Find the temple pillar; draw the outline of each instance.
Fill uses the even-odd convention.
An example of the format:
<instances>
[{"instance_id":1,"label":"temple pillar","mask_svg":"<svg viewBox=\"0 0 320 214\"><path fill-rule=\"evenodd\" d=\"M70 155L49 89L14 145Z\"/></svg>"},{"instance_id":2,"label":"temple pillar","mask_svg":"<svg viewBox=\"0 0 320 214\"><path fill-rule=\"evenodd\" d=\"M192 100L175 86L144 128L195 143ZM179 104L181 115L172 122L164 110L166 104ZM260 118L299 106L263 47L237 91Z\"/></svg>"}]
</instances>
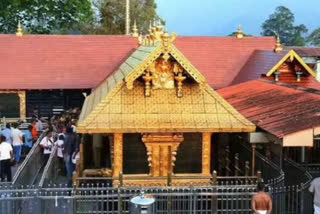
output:
<instances>
[{"instance_id":1,"label":"temple pillar","mask_svg":"<svg viewBox=\"0 0 320 214\"><path fill-rule=\"evenodd\" d=\"M180 144L183 140L183 134L146 134L142 136L142 140L146 147L149 166L149 175L154 177L161 176L168 176L168 173L173 171L175 163L177 151Z\"/></svg>"},{"instance_id":2,"label":"temple pillar","mask_svg":"<svg viewBox=\"0 0 320 214\"><path fill-rule=\"evenodd\" d=\"M202 174L205 175L210 175L210 171L211 155L211 134L213 133L206 132L204 133L202 133Z\"/></svg>"},{"instance_id":3,"label":"temple pillar","mask_svg":"<svg viewBox=\"0 0 320 214\"><path fill-rule=\"evenodd\" d=\"M19 100L19 107L20 117L21 119L25 119L26 117L26 95L25 91L20 91L18 92Z\"/></svg>"},{"instance_id":4,"label":"temple pillar","mask_svg":"<svg viewBox=\"0 0 320 214\"><path fill-rule=\"evenodd\" d=\"M113 145L114 150L113 155L114 155L113 172L113 177L118 177L120 172L124 171L123 170L123 134L121 133L114 133L113 142L114 142Z\"/></svg>"}]
</instances>

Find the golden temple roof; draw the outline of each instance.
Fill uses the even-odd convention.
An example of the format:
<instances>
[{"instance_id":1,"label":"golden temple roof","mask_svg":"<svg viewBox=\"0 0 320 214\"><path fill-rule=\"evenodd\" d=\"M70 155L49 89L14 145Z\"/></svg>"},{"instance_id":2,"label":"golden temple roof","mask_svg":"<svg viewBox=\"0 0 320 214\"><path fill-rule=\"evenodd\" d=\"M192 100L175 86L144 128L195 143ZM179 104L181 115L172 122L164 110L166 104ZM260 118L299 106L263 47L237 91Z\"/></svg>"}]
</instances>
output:
<instances>
[{"instance_id":1,"label":"golden temple roof","mask_svg":"<svg viewBox=\"0 0 320 214\"><path fill-rule=\"evenodd\" d=\"M120 132L124 133L143 132L250 132L255 130L255 125L248 121L229 104L207 84L203 76L183 55L172 43L173 39L169 34L165 33L160 36L161 40L146 43L138 48L123 64L88 96L87 96L79 119L77 132L82 133L109 133ZM167 78L167 82L163 81Z\"/></svg>"}]
</instances>

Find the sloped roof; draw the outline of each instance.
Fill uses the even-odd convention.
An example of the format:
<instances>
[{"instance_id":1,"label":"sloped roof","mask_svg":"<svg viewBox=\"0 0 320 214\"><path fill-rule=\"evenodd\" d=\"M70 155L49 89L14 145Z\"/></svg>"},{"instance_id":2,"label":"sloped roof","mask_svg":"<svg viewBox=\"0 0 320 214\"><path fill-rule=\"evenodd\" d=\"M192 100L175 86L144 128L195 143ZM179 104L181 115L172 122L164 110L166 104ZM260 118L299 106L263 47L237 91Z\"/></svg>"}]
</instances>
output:
<instances>
[{"instance_id":1,"label":"sloped roof","mask_svg":"<svg viewBox=\"0 0 320 214\"><path fill-rule=\"evenodd\" d=\"M309 75L304 75L302 76L300 81L298 82L295 74L290 72L289 72L279 75L279 82L297 86L305 88L315 89L316 90L320 90L320 82L317 81L313 76ZM268 80L272 82L276 82L275 81L273 76L266 77L268 76L263 76L262 79L264 79Z\"/></svg>"},{"instance_id":2,"label":"sloped roof","mask_svg":"<svg viewBox=\"0 0 320 214\"><path fill-rule=\"evenodd\" d=\"M176 46L190 61L206 78L209 85L216 89L222 88L228 86L240 71L255 50L273 50L275 43L275 37L245 37L241 39L234 37L178 37L175 43Z\"/></svg>"},{"instance_id":3,"label":"sloped roof","mask_svg":"<svg viewBox=\"0 0 320 214\"><path fill-rule=\"evenodd\" d=\"M138 46L136 39L129 36L113 36L73 35L25 35L21 37L17 37L13 35L0 35L0 68L1 72L0 85L0 89L73 89L94 88L106 78L109 74L117 69L120 65Z\"/></svg>"},{"instance_id":4,"label":"sloped roof","mask_svg":"<svg viewBox=\"0 0 320 214\"><path fill-rule=\"evenodd\" d=\"M21 38L14 35L0 35L0 66L1 70L0 89L62 89L95 88L114 71L116 71L121 64L138 46L137 38L126 36L80 35L23 35ZM220 88L229 85L255 49L271 50L275 43L274 37L246 37L242 39L238 39L233 37L178 37L175 42L175 45L206 78L209 84L215 88Z\"/></svg>"},{"instance_id":5,"label":"sloped roof","mask_svg":"<svg viewBox=\"0 0 320 214\"><path fill-rule=\"evenodd\" d=\"M141 46L121 65L119 70L115 72L110 76L86 98L79 120L77 132L82 133L101 133L124 132L165 132L169 130L171 132L194 132L198 131L223 132L247 132L255 130L255 126L247 120L234 109L224 100L204 81L189 83L183 85L183 97L179 98L176 95L176 89L164 89L152 90L152 95L148 97L144 95L145 87L137 77L141 75L140 68L144 68L160 56L159 50L165 50L178 62L182 60L186 66L187 62L183 55L172 44L164 49L160 43L157 47L148 47ZM183 69L191 76L197 77L194 80L201 79L201 74L191 64ZM127 86L129 76L134 76L134 80L132 87Z\"/></svg>"},{"instance_id":6,"label":"sloped roof","mask_svg":"<svg viewBox=\"0 0 320 214\"><path fill-rule=\"evenodd\" d=\"M289 47L285 47L285 49L290 49L288 50L292 49L296 51L299 55L299 56L304 57L320 57L320 47L306 47L288 46Z\"/></svg>"},{"instance_id":7,"label":"sloped roof","mask_svg":"<svg viewBox=\"0 0 320 214\"><path fill-rule=\"evenodd\" d=\"M297 60L297 61L310 75L315 76L315 73L304 61L294 50L289 50L281 60L271 68L271 70L266 73L266 76L271 76L283 63L289 59L290 59L291 63L293 60Z\"/></svg>"},{"instance_id":8,"label":"sloped roof","mask_svg":"<svg viewBox=\"0 0 320 214\"><path fill-rule=\"evenodd\" d=\"M154 90L151 97L144 96L144 86L141 82L136 81L132 90L128 89L123 81L114 90L111 96L107 95L96 108L86 116L81 116L78 123L77 132L82 133L103 133L124 132L128 133L137 132L215 132L250 132L255 130L255 126L237 112L208 85L203 88L196 83L185 85L183 88L184 97L180 98L176 97L176 89L170 89ZM90 95L84 106L86 106L90 103Z\"/></svg>"},{"instance_id":9,"label":"sloped roof","mask_svg":"<svg viewBox=\"0 0 320 214\"><path fill-rule=\"evenodd\" d=\"M308 92L307 89L299 89L260 80L255 80L232 86L218 90L218 93L232 105L237 110L249 120L262 129L280 138L286 135L314 127L320 125L320 95L318 94Z\"/></svg>"},{"instance_id":10,"label":"sloped roof","mask_svg":"<svg viewBox=\"0 0 320 214\"><path fill-rule=\"evenodd\" d=\"M262 75L267 73L289 52L287 51L283 51L279 53L275 53L274 51L271 51L255 50L249 59L238 74L234 79L232 82L232 85L245 82L251 80L255 80L261 78Z\"/></svg>"},{"instance_id":11,"label":"sloped roof","mask_svg":"<svg viewBox=\"0 0 320 214\"><path fill-rule=\"evenodd\" d=\"M255 51L242 69L232 82L231 86L233 85L245 82L252 80L256 80L262 78L272 81L274 80L274 76L265 76L269 73L270 74L276 70L282 63L284 61L289 57L292 50L287 49L279 53L275 53L274 51L265 51L257 50ZM302 65L306 69L306 73L302 77L300 82L297 82L296 78L297 78L295 74L289 73L282 73L279 77L279 82L281 82L295 85L308 88L320 89L320 83L313 77L314 71L308 66L303 62Z\"/></svg>"}]
</instances>

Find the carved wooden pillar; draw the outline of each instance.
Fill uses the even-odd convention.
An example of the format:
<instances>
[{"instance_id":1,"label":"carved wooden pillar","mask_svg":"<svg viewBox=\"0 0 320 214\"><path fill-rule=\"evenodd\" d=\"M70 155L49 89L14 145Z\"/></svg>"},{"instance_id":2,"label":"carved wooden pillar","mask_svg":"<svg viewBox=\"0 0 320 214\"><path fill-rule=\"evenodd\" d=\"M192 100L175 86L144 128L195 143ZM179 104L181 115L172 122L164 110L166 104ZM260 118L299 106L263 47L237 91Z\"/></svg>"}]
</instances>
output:
<instances>
[{"instance_id":1,"label":"carved wooden pillar","mask_svg":"<svg viewBox=\"0 0 320 214\"><path fill-rule=\"evenodd\" d=\"M255 156L256 150L256 144L253 143L252 146L252 167L251 171L252 169L251 175L254 176L255 174L255 165L256 159L255 161L256 157L256 154Z\"/></svg>"},{"instance_id":2,"label":"carved wooden pillar","mask_svg":"<svg viewBox=\"0 0 320 214\"><path fill-rule=\"evenodd\" d=\"M142 140L146 147L147 151L148 161L150 169L149 175L154 176L168 176L168 172L172 172L175 163L177 151L179 145L183 140L182 134L146 134L142 136Z\"/></svg>"},{"instance_id":3,"label":"carved wooden pillar","mask_svg":"<svg viewBox=\"0 0 320 214\"><path fill-rule=\"evenodd\" d=\"M118 177L120 172L122 172L123 168L123 134L121 133L114 133L114 152L114 156L113 173L113 177Z\"/></svg>"},{"instance_id":4,"label":"carved wooden pillar","mask_svg":"<svg viewBox=\"0 0 320 214\"><path fill-rule=\"evenodd\" d=\"M20 110L20 118L25 119L26 117L26 95L25 91L19 91L18 94L19 98Z\"/></svg>"},{"instance_id":5,"label":"carved wooden pillar","mask_svg":"<svg viewBox=\"0 0 320 214\"><path fill-rule=\"evenodd\" d=\"M210 175L210 165L211 159L210 161L211 153L211 133L207 132L203 133L202 134L202 174L205 175Z\"/></svg>"}]
</instances>

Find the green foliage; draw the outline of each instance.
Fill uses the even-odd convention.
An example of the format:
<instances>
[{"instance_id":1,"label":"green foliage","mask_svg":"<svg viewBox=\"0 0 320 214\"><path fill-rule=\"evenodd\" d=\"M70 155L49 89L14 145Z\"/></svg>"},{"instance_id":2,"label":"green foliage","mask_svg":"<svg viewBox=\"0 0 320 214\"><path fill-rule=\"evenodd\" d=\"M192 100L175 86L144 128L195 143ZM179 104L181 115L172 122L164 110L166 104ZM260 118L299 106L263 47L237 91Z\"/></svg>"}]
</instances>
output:
<instances>
[{"instance_id":1,"label":"green foliage","mask_svg":"<svg viewBox=\"0 0 320 214\"><path fill-rule=\"evenodd\" d=\"M294 26L294 19L295 21L294 15L289 9L283 6L279 6L278 8L277 6L275 13L271 14L267 20L262 24L262 28L263 30L261 34L265 36L271 36L277 34L279 34L282 43L289 46L301 46L305 45L305 40L303 34L305 34L308 30L305 25L301 24L303 25Z\"/></svg>"},{"instance_id":2,"label":"green foliage","mask_svg":"<svg viewBox=\"0 0 320 214\"><path fill-rule=\"evenodd\" d=\"M100 0L96 5L100 12L100 19L98 20L99 24L94 27L94 29L90 29L93 33L102 34L125 34L125 0ZM150 21L156 19L154 18L159 18L156 13L156 5L154 0L130 0L130 14L131 26L135 20L138 26L139 32L146 33L149 27Z\"/></svg>"},{"instance_id":3,"label":"green foliage","mask_svg":"<svg viewBox=\"0 0 320 214\"><path fill-rule=\"evenodd\" d=\"M0 33L16 33L18 20L23 25L24 31L35 34L60 33L68 33L71 31L79 31L83 25L92 23L93 19L93 12L91 8L91 4L89 0L0 0Z\"/></svg>"},{"instance_id":4,"label":"green foliage","mask_svg":"<svg viewBox=\"0 0 320 214\"><path fill-rule=\"evenodd\" d=\"M308 35L307 41L310 42L311 45L320 46L320 28L315 29L309 36Z\"/></svg>"}]
</instances>

